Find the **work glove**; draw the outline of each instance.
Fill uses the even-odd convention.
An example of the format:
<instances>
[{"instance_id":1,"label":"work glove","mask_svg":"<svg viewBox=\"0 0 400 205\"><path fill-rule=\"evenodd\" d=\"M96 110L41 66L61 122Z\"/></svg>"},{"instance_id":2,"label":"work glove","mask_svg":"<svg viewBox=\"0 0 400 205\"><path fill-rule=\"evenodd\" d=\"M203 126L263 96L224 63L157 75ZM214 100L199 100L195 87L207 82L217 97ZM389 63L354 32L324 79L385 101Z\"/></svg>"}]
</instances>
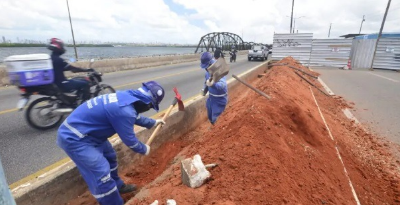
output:
<instances>
[{"instance_id":1,"label":"work glove","mask_svg":"<svg viewBox=\"0 0 400 205\"><path fill-rule=\"evenodd\" d=\"M157 126L159 124L165 125L166 124L164 120L160 119L157 119L155 125L153 126Z\"/></svg>"},{"instance_id":2,"label":"work glove","mask_svg":"<svg viewBox=\"0 0 400 205\"><path fill-rule=\"evenodd\" d=\"M146 144L145 143L146 149L146 153L144 154L145 156L149 155L150 151L150 146Z\"/></svg>"},{"instance_id":3,"label":"work glove","mask_svg":"<svg viewBox=\"0 0 400 205\"><path fill-rule=\"evenodd\" d=\"M207 80L206 83L207 86L213 86L215 82L212 80L211 79L211 78Z\"/></svg>"}]
</instances>

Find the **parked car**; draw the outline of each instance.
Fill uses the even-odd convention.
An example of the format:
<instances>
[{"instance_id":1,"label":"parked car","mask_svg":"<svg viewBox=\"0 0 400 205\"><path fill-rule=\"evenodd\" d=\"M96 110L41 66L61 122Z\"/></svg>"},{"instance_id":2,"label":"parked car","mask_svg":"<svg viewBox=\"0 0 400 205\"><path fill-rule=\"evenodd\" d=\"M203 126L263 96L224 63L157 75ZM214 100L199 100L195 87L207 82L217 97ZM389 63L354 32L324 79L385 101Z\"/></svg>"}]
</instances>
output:
<instances>
[{"instance_id":1,"label":"parked car","mask_svg":"<svg viewBox=\"0 0 400 205\"><path fill-rule=\"evenodd\" d=\"M269 51L266 46L258 45L254 45L248 53L248 61L251 61L253 59L261 59L263 61L267 59L269 54Z\"/></svg>"}]
</instances>

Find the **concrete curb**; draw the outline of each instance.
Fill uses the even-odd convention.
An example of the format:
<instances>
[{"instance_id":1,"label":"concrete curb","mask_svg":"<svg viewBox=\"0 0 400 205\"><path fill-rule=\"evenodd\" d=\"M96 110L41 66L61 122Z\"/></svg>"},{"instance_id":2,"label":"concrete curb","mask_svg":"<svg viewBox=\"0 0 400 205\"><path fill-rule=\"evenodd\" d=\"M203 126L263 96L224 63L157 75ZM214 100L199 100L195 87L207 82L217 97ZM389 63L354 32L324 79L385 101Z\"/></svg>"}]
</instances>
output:
<instances>
[{"instance_id":1,"label":"concrete curb","mask_svg":"<svg viewBox=\"0 0 400 205\"><path fill-rule=\"evenodd\" d=\"M24 205L39 204L44 205L63 204L83 193L87 189L86 185L78 171L75 165L71 160L44 174L39 177L17 187L11 190L18 205ZM152 149L156 149L161 146L164 142L176 139L180 136L196 128L207 119L207 115L205 107L205 102L207 98L199 95L185 102L185 112L180 112L175 108L168 118L168 124L161 129L152 144ZM110 140L118 156L119 169L122 170L129 166L134 166L135 163L145 160L146 158L133 152L121 142L120 138L117 137ZM249 82L257 78L257 75L265 70L263 66L269 61L267 61L237 76L243 80ZM233 78L228 81L229 96L239 94L241 84ZM144 143L151 134L153 129L149 130L142 128L136 132L136 136Z\"/></svg>"}]
</instances>

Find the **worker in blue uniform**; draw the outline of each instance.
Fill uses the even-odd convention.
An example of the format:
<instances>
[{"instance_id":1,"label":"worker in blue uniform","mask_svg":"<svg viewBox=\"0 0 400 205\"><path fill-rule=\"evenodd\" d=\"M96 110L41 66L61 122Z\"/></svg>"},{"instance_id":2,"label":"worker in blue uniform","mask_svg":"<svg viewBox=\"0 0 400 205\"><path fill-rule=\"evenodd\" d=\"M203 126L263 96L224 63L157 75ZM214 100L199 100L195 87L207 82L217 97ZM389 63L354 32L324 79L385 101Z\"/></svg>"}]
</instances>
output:
<instances>
[{"instance_id":1,"label":"worker in blue uniform","mask_svg":"<svg viewBox=\"0 0 400 205\"><path fill-rule=\"evenodd\" d=\"M128 193L136 190L136 185L125 184L118 175L118 169L116 153L109 141L108 138L117 133L124 144L136 152L144 155L148 155L151 147L139 141L136 137L133 128L135 124L149 129L159 124L166 124L162 119L156 120L139 115L153 108L158 112L160 103L164 97L164 90L161 85L154 81L150 81L142 84L140 88L136 90L117 91L116 93L102 95L91 99L82 104L68 116L58 130L57 143L75 163L82 176L88 185L89 189L92 194L101 205L121 205L124 203L119 193Z\"/></svg>"},{"instance_id":2,"label":"worker in blue uniform","mask_svg":"<svg viewBox=\"0 0 400 205\"><path fill-rule=\"evenodd\" d=\"M225 108L228 102L228 93L226 80L225 76L211 86L207 86L206 83L210 78L210 74L207 70L207 68L216 62L216 61L212 54L208 52L204 52L201 56L200 60L201 62L200 67L205 70L205 79L204 88L201 90L204 97L209 91L209 97L206 102L206 106L209 120L213 126L216 122L217 118L221 115Z\"/></svg>"}]
</instances>

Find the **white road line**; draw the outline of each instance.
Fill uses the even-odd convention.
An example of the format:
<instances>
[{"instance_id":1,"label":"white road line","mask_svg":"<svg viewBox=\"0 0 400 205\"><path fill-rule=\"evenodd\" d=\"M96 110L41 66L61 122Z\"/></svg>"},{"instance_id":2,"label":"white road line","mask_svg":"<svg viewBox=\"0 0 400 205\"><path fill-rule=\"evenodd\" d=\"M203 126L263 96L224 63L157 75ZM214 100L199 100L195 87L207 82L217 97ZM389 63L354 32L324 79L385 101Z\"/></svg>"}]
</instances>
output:
<instances>
[{"instance_id":1,"label":"white road line","mask_svg":"<svg viewBox=\"0 0 400 205\"><path fill-rule=\"evenodd\" d=\"M326 85L320 77L318 77L318 80L327 92L329 95L335 95L331 89Z\"/></svg>"},{"instance_id":2,"label":"white road line","mask_svg":"<svg viewBox=\"0 0 400 205\"><path fill-rule=\"evenodd\" d=\"M386 77L381 75L375 74L371 72L368 72L369 74L374 75L378 77L380 77L388 80L393 82L397 82L398 84L399 81Z\"/></svg>"},{"instance_id":3,"label":"white road line","mask_svg":"<svg viewBox=\"0 0 400 205\"><path fill-rule=\"evenodd\" d=\"M355 120L353 121L357 124L359 124L359 121L357 119L351 112L348 108L346 108L342 110L346 117L351 120Z\"/></svg>"},{"instance_id":4,"label":"white road line","mask_svg":"<svg viewBox=\"0 0 400 205\"><path fill-rule=\"evenodd\" d=\"M349 175L346 168L339 151L337 147L338 146L335 146L339 160L340 160L343 166L344 171L347 178L349 182L349 185L351 189L352 193L357 205L361 205L360 201L359 200L355 190L353 186ZM323 115L317 101L313 92L310 86L309 88L311 92L317 107L321 117L325 125L329 135L333 142L334 141L336 143L331 132Z\"/></svg>"}]
</instances>

